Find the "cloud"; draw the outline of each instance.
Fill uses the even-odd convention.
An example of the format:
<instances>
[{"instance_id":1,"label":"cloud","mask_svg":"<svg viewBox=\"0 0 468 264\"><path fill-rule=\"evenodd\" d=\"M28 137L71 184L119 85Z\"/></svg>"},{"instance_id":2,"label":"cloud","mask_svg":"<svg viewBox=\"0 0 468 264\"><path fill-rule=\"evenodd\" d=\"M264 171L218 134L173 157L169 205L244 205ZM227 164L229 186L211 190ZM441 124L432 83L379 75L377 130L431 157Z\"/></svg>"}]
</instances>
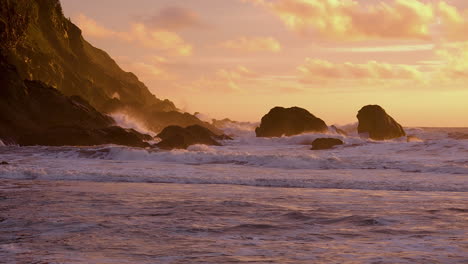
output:
<instances>
[{"instance_id":1,"label":"cloud","mask_svg":"<svg viewBox=\"0 0 468 264\"><path fill-rule=\"evenodd\" d=\"M435 44L416 44L412 45L402 45L380 46L358 47L348 47L326 48L321 48L328 51L339 52L365 53L378 53L399 52L403 52L426 51L430 51L435 48Z\"/></svg>"},{"instance_id":2,"label":"cloud","mask_svg":"<svg viewBox=\"0 0 468 264\"><path fill-rule=\"evenodd\" d=\"M143 20L145 24L153 28L164 29L172 31L177 31L192 28L201 28L206 26L205 24L197 13L189 9L181 7L173 6L163 7L155 16L148 17Z\"/></svg>"},{"instance_id":3,"label":"cloud","mask_svg":"<svg viewBox=\"0 0 468 264\"><path fill-rule=\"evenodd\" d=\"M405 80L417 80L421 78L421 72L414 67L406 65L399 65L383 63L372 61L364 64L344 63L333 63L328 61L308 58L305 64L297 68L302 73L302 82L318 82L326 80Z\"/></svg>"},{"instance_id":4,"label":"cloud","mask_svg":"<svg viewBox=\"0 0 468 264\"><path fill-rule=\"evenodd\" d=\"M272 52L276 53L281 51L281 44L275 39L271 37L242 37L237 39L233 40L226 41L221 44L222 47L232 50L242 52Z\"/></svg>"},{"instance_id":5,"label":"cloud","mask_svg":"<svg viewBox=\"0 0 468 264\"><path fill-rule=\"evenodd\" d=\"M438 9L438 14L439 24L441 28L441 33L442 37L449 40L454 41L468 40L468 11L466 10L459 11L456 7L450 5L443 1L438 3L437 7Z\"/></svg>"},{"instance_id":6,"label":"cloud","mask_svg":"<svg viewBox=\"0 0 468 264\"><path fill-rule=\"evenodd\" d=\"M440 48L436 52L440 60L444 62L440 66L440 77L445 81L449 81L463 79L466 81L468 77L468 42L464 42L456 45L445 45Z\"/></svg>"},{"instance_id":7,"label":"cloud","mask_svg":"<svg viewBox=\"0 0 468 264\"><path fill-rule=\"evenodd\" d=\"M267 8L275 14L291 29L302 34L318 34L325 37L338 40L394 39L430 39L430 25L435 21L433 5L416 0L394 0L389 3L382 1L364 1L360 2L353 0L277 0L270 1L261 0L244 0Z\"/></svg>"},{"instance_id":8,"label":"cloud","mask_svg":"<svg viewBox=\"0 0 468 264\"><path fill-rule=\"evenodd\" d=\"M96 21L80 13L75 20L85 35L97 38L116 39L122 41L135 43L144 47L165 52L172 55L185 56L191 55L193 49L191 45L187 43L176 33L165 30L153 30L141 23L135 23L131 25L131 30L124 32L114 31L98 24Z\"/></svg>"}]
</instances>

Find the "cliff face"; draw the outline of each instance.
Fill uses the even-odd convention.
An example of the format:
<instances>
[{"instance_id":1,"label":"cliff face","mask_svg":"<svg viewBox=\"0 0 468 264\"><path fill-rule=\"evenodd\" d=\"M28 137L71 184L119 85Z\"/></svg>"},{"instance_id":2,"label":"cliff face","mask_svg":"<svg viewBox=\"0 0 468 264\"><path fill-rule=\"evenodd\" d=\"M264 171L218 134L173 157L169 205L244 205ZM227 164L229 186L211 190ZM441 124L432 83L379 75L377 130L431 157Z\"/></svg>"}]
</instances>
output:
<instances>
[{"instance_id":1,"label":"cliff face","mask_svg":"<svg viewBox=\"0 0 468 264\"><path fill-rule=\"evenodd\" d=\"M107 53L92 46L82 37L81 30L68 19L64 17L59 0L2 0L0 4L0 35L1 39L0 50L7 62L15 66L21 79L38 80L48 85L55 88L67 96L78 95L86 100L99 111L106 113L117 111L125 111L134 115L157 132L168 125L189 125L198 124L216 131L213 127L191 115L180 113L171 101L158 99L148 89L133 73L123 71ZM154 118L161 113L170 112L175 118L170 120ZM120 99L113 98L117 94Z\"/></svg>"},{"instance_id":2,"label":"cliff face","mask_svg":"<svg viewBox=\"0 0 468 264\"><path fill-rule=\"evenodd\" d=\"M39 81L22 80L15 67L7 63L5 58L0 55L0 138L2 142L23 145L51 145L55 146L68 145L83 145L116 144L143 147L150 146L144 141L152 138L131 130L129 130L114 126L114 120L108 116L101 113L94 108L85 100L78 96L67 97L55 88L50 87Z\"/></svg>"},{"instance_id":3,"label":"cliff face","mask_svg":"<svg viewBox=\"0 0 468 264\"><path fill-rule=\"evenodd\" d=\"M125 105L138 103L147 106L152 106L162 111L171 111L176 109L173 103L157 99L137 77L131 73L124 72L107 53L92 46L82 37L80 29L63 16L62 10L58 0L6 0L1 3L2 17L2 36L7 37L9 49L8 58L17 68L20 74L24 79L39 80L59 90L67 96L78 95L87 100L99 110L104 110L106 104L116 92L121 97L121 103Z\"/></svg>"}]
</instances>

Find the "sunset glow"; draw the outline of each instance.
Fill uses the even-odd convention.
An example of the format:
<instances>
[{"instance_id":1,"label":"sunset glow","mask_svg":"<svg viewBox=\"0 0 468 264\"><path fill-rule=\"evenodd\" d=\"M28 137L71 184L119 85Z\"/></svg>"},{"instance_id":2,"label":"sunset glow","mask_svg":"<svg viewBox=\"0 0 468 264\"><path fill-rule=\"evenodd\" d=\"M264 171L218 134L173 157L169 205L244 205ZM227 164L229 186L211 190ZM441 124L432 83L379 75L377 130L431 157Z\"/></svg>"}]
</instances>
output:
<instances>
[{"instance_id":1,"label":"sunset glow","mask_svg":"<svg viewBox=\"0 0 468 264\"><path fill-rule=\"evenodd\" d=\"M375 1L353 0L195 0L178 1L166 0L155 1L147 0L130 1L122 0L82 1L62 0L64 13L82 29L84 37L94 45L107 51L124 70L134 72L159 98L169 98L185 111L203 113L212 118L229 118L242 121L258 121L272 106L300 106L323 118L328 123L346 124L356 122L356 112L365 104L380 104L405 126L468 126L468 8L468 2L460 0L381 0Z\"/></svg>"}]
</instances>

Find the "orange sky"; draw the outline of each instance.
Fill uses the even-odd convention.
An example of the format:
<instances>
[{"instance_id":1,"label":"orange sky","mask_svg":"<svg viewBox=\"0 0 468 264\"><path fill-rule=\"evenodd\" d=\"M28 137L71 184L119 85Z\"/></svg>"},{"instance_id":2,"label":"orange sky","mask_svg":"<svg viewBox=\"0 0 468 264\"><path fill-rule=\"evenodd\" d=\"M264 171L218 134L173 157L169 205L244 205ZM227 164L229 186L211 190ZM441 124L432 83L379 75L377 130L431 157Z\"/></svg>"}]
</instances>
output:
<instances>
[{"instance_id":1,"label":"orange sky","mask_svg":"<svg viewBox=\"0 0 468 264\"><path fill-rule=\"evenodd\" d=\"M201 112L213 118L228 118L244 121L257 121L275 105L304 107L330 124L344 124L354 122L357 111L366 104L380 104L404 126L468 126L468 1L458 0L434 1L414 0L209 0L133 0L62 0L64 11L81 28L86 39L96 46L105 50L127 71L133 71L159 98L167 98L175 102L177 106L188 112Z\"/></svg>"}]
</instances>

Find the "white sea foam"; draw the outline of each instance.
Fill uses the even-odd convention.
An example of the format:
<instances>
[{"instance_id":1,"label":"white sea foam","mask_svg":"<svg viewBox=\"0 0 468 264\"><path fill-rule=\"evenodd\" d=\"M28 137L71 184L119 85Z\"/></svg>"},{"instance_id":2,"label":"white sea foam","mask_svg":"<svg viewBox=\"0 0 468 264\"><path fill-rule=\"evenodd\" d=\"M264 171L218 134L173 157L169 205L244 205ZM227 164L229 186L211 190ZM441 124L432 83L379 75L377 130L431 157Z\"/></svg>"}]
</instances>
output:
<instances>
[{"instance_id":1,"label":"white sea foam","mask_svg":"<svg viewBox=\"0 0 468 264\"><path fill-rule=\"evenodd\" d=\"M305 134L291 137L269 138L257 138L252 135L244 134L232 141L224 141L224 146L193 145L186 150L163 151L158 149L143 149L109 145L83 148L69 147L25 147L9 146L0 148L0 160L6 160L10 165L0 166L0 178L43 179L102 181L157 182L241 184L250 185L319 188L348 188L367 189L468 191L468 140L458 140L448 137L446 132L411 129L410 133L421 140L409 143L404 139L385 141L374 141L351 136L347 137L336 134ZM330 150L312 151L310 144L317 137L334 137L342 139L346 144Z\"/></svg>"},{"instance_id":2,"label":"white sea foam","mask_svg":"<svg viewBox=\"0 0 468 264\"><path fill-rule=\"evenodd\" d=\"M133 129L141 133L147 134L153 136L157 135L156 134L156 133L147 128L143 123L137 120L133 117L123 112L116 112L111 114L111 117L114 119L118 126L120 126L124 128Z\"/></svg>"}]
</instances>

